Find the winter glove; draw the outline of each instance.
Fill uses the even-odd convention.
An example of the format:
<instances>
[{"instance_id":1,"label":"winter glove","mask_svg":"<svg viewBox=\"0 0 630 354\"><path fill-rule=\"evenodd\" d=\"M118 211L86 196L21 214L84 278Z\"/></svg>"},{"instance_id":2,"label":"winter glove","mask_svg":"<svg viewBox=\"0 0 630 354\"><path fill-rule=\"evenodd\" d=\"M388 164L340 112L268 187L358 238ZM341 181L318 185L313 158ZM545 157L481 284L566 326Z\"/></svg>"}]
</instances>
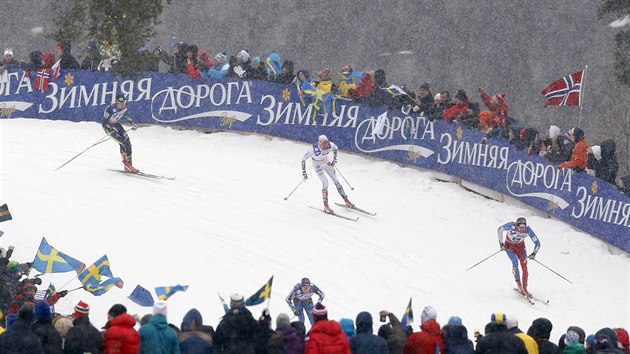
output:
<instances>
[{"instance_id":1,"label":"winter glove","mask_svg":"<svg viewBox=\"0 0 630 354\"><path fill-rule=\"evenodd\" d=\"M68 290L62 290L64 291L60 291L59 293L61 297L65 297L68 293Z\"/></svg>"},{"instance_id":2,"label":"winter glove","mask_svg":"<svg viewBox=\"0 0 630 354\"><path fill-rule=\"evenodd\" d=\"M137 126L135 123L131 123L132 127L131 126L131 130L135 131L138 127Z\"/></svg>"},{"instance_id":3,"label":"winter glove","mask_svg":"<svg viewBox=\"0 0 630 354\"><path fill-rule=\"evenodd\" d=\"M337 162L337 158L335 157L331 163L329 163L330 166L334 168Z\"/></svg>"},{"instance_id":4,"label":"winter glove","mask_svg":"<svg viewBox=\"0 0 630 354\"><path fill-rule=\"evenodd\" d=\"M304 180L307 180L308 179L307 172L304 170L302 170L302 175Z\"/></svg>"},{"instance_id":5,"label":"winter glove","mask_svg":"<svg viewBox=\"0 0 630 354\"><path fill-rule=\"evenodd\" d=\"M500 242L500 251L504 251L506 250L505 246L503 242Z\"/></svg>"},{"instance_id":6,"label":"winter glove","mask_svg":"<svg viewBox=\"0 0 630 354\"><path fill-rule=\"evenodd\" d=\"M535 259L536 253L537 252L533 252L526 258L533 260Z\"/></svg>"},{"instance_id":7,"label":"winter glove","mask_svg":"<svg viewBox=\"0 0 630 354\"><path fill-rule=\"evenodd\" d=\"M290 308L292 312L295 316L299 316L299 312L298 311L294 306L290 306Z\"/></svg>"}]
</instances>

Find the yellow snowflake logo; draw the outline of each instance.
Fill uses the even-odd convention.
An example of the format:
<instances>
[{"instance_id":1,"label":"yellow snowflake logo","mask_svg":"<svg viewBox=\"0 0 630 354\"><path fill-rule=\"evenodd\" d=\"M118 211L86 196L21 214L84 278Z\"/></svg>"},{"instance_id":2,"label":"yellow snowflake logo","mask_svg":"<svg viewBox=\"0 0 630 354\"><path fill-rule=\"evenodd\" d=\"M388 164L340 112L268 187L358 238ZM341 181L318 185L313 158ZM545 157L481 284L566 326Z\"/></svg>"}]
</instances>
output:
<instances>
[{"instance_id":1,"label":"yellow snowflake logo","mask_svg":"<svg viewBox=\"0 0 630 354\"><path fill-rule=\"evenodd\" d=\"M460 126L459 128L458 126L456 133L458 139L461 140L463 136L463 131Z\"/></svg>"},{"instance_id":2,"label":"yellow snowflake logo","mask_svg":"<svg viewBox=\"0 0 630 354\"><path fill-rule=\"evenodd\" d=\"M598 193L598 183L595 181L593 181L591 188L591 190L594 195Z\"/></svg>"},{"instance_id":3,"label":"yellow snowflake logo","mask_svg":"<svg viewBox=\"0 0 630 354\"><path fill-rule=\"evenodd\" d=\"M66 85L66 86L70 86L74 84L74 77L71 73L67 73L64 77L64 81Z\"/></svg>"},{"instance_id":4,"label":"yellow snowflake logo","mask_svg":"<svg viewBox=\"0 0 630 354\"><path fill-rule=\"evenodd\" d=\"M549 203L548 208L548 210L553 211L555 211L558 207L559 209L559 205L553 200L552 199Z\"/></svg>"},{"instance_id":5,"label":"yellow snowflake logo","mask_svg":"<svg viewBox=\"0 0 630 354\"><path fill-rule=\"evenodd\" d=\"M414 147L410 147L408 151L408 155L407 157L409 161L413 161L415 163L417 159L421 157L422 156L421 151L416 151L412 148Z\"/></svg>"},{"instance_id":6,"label":"yellow snowflake logo","mask_svg":"<svg viewBox=\"0 0 630 354\"><path fill-rule=\"evenodd\" d=\"M290 100L291 96L291 92L286 88L285 88L282 93L282 98L285 102L286 101Z\"/></svg>"}]
</instances>

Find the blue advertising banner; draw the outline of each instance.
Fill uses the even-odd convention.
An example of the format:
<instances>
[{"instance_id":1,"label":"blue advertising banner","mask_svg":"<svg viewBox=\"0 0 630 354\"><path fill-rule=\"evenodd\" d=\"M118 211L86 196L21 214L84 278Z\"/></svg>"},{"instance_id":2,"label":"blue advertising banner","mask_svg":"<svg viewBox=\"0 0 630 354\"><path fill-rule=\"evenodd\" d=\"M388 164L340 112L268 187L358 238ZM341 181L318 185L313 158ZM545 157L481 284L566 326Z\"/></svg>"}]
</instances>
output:
<instances>
[{"instance_id":1,"label":"blue advertising banner","mask_svg":"<svg viewBox=\"0 0 630 354\"><path fill-rule=\"evenodd\" d=\"M122 93L128 96L129 114L136 123L207 129L252 132L312 143L321 134L325 134L343 150L362 154L453 175L512 197L583 230L608 243L630 253L630 199L614 186L585 174L559 168L538 156L530 156L501 139L490 139L487 144L480 143L483 135L480 131L468 129L456 123L450 124L440 120L431 122L415 113L405 114L399 111L389 111L384 107L372 107L341 99L337 100L337 112L324 114L322 107L302 103L295 87L255 80L226 79L218 81L212 79L192 80L184 74L148 73L135 80L120 80L107 72L63 71L58 79L50 81L46 91L33 89L33 80L20 71L9 73L7 82L0 82L0 118L16 117L100 122L106 107L113 102L116 94Z\"/></svg>"}]
</instances>

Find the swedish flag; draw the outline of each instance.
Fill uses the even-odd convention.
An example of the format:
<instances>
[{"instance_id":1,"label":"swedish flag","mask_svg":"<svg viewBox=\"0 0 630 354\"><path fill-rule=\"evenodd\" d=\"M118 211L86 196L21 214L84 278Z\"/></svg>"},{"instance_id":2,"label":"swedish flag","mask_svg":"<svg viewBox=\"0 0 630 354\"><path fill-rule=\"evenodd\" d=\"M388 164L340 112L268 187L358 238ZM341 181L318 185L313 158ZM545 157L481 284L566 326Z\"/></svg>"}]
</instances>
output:
<instances>
[{"instance_id":1,"label":"swedish flag","mask_svg":"<svg viewBox=\"0 0 630 354\"><path fill-rule=\"evenodd\" d=\"M271 289L272 289L273 275L265 285L264 285L255 293L246 300L245 303L246 306L252 306L260 304L266 300L270 299Z\"/></svg>"},{"instance_id":2,"label":"swedish flag","mask_svg":"<svg viewBox=\"0 0 630 354\"><path fill-rule=\"evenodd\" d=\"M218 293L217 293L219 297L223 307L225 313L229 312L230 309L228 305L225 301L223 297Z\"/></svg>"},{"instance_id":3,"label":"swedish flag","mask_svg":"<svg viewBox=\"0 0 630 354\"><path fill-rule=\"evenodd\" d=\"M7 220L12 220L12 217L8 209L8 208L7 204L3 204L5 205L0 206L0 222L9 221Z\"/></svg>"},{"instance_id":4,"label":"swedish flag","mask_svg":"<svg viewBox=\"0 0 630 354\"><path fill-rule=\"evenodd\" d=\"M42 273L55 273L75 271L83 268L85 265L81 262L61 252L49 245L44 237L41 242L32 265L33 268Z\"/></svg>"},{"instance_id":5,"label":"swedish flag","mask_svg":"<svg viewBox=\"0 0 630 354\"><path fill-rule=\"evenodd\" d=\"M78 276L79 280L83 285L90 284L93 286L95 286L101 282L101 276L113 277L110 267L110 263L106 255L104 255L91 265L81 272Z\"/></svg>"},{"instance_id":6,"label":"swedish flag","mask_svg":"<svg viewBox=\"0 0 630 354\"><path fill-rule=\"evenodd\" d=\"M182 291L186 291L188 288L187 284L183 286L178 284L178 285L174 286L170 286L156 287L155 290L157 297L161 300L166 300L172 296L175 292Z\"/></svg>"},{"instance_id":7,"label":"swedish flag","mask_svg":"<svg viewBox=\"0 0 630 354\"><path fill-rule=\"evenodd\" d=\"M93 285L95 284L89 284L83 287L85 290L96 296L100 296L108 291L115 286L121 289L124 285L124 281L120 278L111 278L106 280L99 284Z\"/></svg>"},{"instance_id":8,"label":"swedish flag","mask_svg":"<svg viewBox=\"0 0 630 354\"><path fill-rule=\"evenodd\" d=\"M401 325L405 328L413 324L414 317L412 307L412 298L410 298L409 303L405 310L404 314L401 321Z\"/></svg>"}]
</instances>

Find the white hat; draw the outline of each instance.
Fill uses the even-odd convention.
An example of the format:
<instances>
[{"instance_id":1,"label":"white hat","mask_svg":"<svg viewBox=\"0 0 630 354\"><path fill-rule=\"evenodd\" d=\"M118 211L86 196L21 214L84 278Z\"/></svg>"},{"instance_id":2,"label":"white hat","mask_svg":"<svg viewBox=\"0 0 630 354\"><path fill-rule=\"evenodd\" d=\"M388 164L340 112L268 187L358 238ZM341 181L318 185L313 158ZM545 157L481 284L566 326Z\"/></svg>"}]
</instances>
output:
<instances>
[{"instance_id":1,"label":"white hat","mask_svg":"<svg viewBox=\"0 0 630 354\"><path fill-rule=\"evenodd\" d=\"M227 53L225 52L219 52L221 53L217 53L214 58L215 58L216 61L220 63L224 63L227 59Z\"/></svg>"},{"instance_id":2,"label":"white hat","mask_svg":"<svg viewBox=\"0 0 630 354\"><path fill-rule=\"evenodd\" d=\"M5 55L9 55L13 56L13 52L12 48L6 48L4 51L4 55L7 56Z\"/></svg>"},{"instance_id":3,"label":"white hat","mask_svg":"<svg viewBox=\"0 0 630 354\"><path fill-rule=\"evenodd\" d=\"M328 141L328 139L326 135L320 135L318 138L318 142L321 142L319 143L323 142Z\"/></svg>"},{"instance_id":4,"label":"white hat","mask_svg":"<svg viewBox=\"0 0 630 354\"><path fill-rule=\"evenodd\" d=\"M242 50L237 54L237 58L244 62L248 61L249 59L249 52L245 49L243 50Z\"/></svg>"},{"instance_id":5,"label":"white hat","mask_svg":"<svg viewBox=\"0 0 630 354\"><path fill-rule=\"evenodd\" d=\"M431 306L426 306L423 310L421 314L421 323L423 323L429 320L435 320L437 317L437 313L435 309Z\"/></svg>"},{"instance_id":6,"label":"white hat","mask_svg":"<svg viewBox=\"0 0 630 354\"><path fill-rule=\"evenodd\" d=\"M157 315L160 314L166 317L168 312L167 305L166 301L158 301L154 304L153 309L153 315Z\"/></svg>"},{"instance_id":7,"label":"white hat","mask_svg":"<svg viewBox=\"0 0 630 354\"><path fill-rule=\"evenodd\" d=\"M506 321L506 325L508 329L512 329L513 328L518 327L518 319L516 315L514 314L507 314L506 317L507 317Z\"/></svg>"}]
</instances>

